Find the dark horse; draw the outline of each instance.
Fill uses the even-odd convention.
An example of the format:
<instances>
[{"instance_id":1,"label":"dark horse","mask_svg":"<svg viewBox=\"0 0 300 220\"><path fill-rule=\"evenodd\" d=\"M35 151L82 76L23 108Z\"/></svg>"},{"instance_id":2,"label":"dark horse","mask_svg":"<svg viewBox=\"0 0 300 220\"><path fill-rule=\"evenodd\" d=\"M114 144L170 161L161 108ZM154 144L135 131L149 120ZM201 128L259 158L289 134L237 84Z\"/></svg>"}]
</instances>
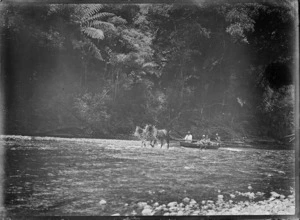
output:
<instances>
[{"instance_id":1,"label":"dark horse","mask_svg":"<svg viewBox=\"0 0 300 220\"><path fill-rule=\"evenodd\" d=\"M169 149L169 139L170 141L169 132L165 129L157 129L155 126L147 124L143 130L141 127L137 126L134 135L137 137L142 141L142 146L146 146L146 141L150 141L150 144L153 148L157 141L160 141L161 145L161 149L165 140Z\"/></svg>"},{"instance_id":2,"label":"dark horse","mask_svg":"<svg viewBox=\"0 0 300 220\"><path fill-rule=\"evenodd\" d=\"M154 129L156 132L156 137L155 135L156 139L154 141L154 145L158 139L159 140L161 144L161 149L164 143L165 140L167 144L167 148L169 149L169 142L170 140L169 131L165 129L156 129L154 125Z\"/></svg>"}]
</instances>

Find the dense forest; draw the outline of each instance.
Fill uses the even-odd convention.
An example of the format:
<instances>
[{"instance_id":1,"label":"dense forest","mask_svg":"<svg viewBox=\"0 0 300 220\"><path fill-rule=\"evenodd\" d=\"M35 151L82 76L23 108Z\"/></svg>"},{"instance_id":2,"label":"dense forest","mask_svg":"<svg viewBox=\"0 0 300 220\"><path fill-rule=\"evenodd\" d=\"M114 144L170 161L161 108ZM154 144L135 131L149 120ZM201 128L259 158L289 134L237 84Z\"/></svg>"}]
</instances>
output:
<instances>
[{"instance_id":1,"label":"dense forest","mask_svg":"<svg viewBox=\"0 0 300 220\"><path fill-rule=\"evenodd\" d=\"M1 110L5 120L5 134L39 135L57 133L80 137L115 138L129 138L137 125L144 126L147 122L169 130L179 137L189 130L198 138L205 133L211 134L217 131L222 138L238 138L246 136L263 137L284 140L284 137L294 132L294 111L295 93L294 74L295 56L295 23L297 19L295 1L258 1L249 3L225 0L215 1L207 0L184 4L34 4L8 4L1 8L1 81L4 88L5 100Z\"/></svg>"}]
</instances>

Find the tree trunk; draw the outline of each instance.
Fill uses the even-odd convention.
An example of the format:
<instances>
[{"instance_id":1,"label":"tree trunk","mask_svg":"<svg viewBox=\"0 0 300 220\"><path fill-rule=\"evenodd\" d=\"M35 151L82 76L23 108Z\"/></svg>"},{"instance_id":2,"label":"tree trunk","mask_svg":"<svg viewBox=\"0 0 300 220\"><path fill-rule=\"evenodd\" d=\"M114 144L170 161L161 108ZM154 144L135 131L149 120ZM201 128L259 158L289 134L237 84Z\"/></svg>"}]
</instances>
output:
<instances>
[{"instance_id":1,"label":"tree trunk","mask_svg":"<svg viewBox=\"0 0 300 220\"><path fill-rule=\"evenodd\" d=\"M183 96L184 98L183 94L184 96L184 74L182 64L182 59L180 62L180 68L181 82L182 83L181 88L181 99L183 102Z\"/></svg>"},{"instance_id":2,"label":"tree trunk","mask_svg":"<svg viewBox=\"0 0 300 220\"><path fill-rule=\"evenodd\" d=\"M115 86L114 93L114 102L117 98L118 89L119 77L119 69L117 69L116 72Z\"/></svg>"},{"instance_id":3,"label":"tree trunk","mask_svg":"<svg viewBox=\"0 0 300 220\"><path fill-rule=\"evenodd\" d=\"M83 89L86 85L87 77L87 61L84 61L83 64L83 73L81 77L81 86Z\"/></svg>"}]
</instances>

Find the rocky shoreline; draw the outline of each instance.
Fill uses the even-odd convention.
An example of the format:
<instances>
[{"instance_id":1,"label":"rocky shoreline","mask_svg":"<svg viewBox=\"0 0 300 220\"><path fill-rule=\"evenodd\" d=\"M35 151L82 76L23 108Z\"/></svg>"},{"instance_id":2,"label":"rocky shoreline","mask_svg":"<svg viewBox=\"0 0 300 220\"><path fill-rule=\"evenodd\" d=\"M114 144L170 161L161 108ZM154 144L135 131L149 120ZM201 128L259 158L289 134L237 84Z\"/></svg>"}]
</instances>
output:
<instances>
[{"instance_id":1,"label":"rocky shoreline","mask_svg":"<svg viewBox=\"0 0 300 220\"><path fill-rule=\"evenodd\" d=\"M146 202L139 202L130 206L133 210L129 213L124 214L127 216L189 216L202 215L206 216L217 215L295 215L295 195L294 193L286 197L275 192L271 192L271 196L268 200L254 201L256 197L265 194L260 192L254 193L247 192L247 193L236 192L236 194L230 194L231 199L226 201L225 202L223 194L219 194L216 201L210 200L203 200L198 202L191 198L186 197L180 201L173 201L166 204L159 204L159 202L148 203ZM235 195L242 195L249 199L246 201L234 201ZM111 216L125 215L122 213L116 213Z\"/></svg>"}]
</instances>

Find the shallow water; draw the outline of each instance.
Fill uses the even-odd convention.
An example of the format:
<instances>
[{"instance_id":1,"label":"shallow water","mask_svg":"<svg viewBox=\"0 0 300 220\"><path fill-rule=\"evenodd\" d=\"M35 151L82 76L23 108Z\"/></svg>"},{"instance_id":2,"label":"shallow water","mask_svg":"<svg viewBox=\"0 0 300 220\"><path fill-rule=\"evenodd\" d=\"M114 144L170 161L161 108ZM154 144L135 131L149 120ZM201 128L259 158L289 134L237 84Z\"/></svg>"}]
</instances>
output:
<instances>
[{"instance_id":1,"label":"shallow water","mask_svg":"<svg viewBox=\"0 0 300 220\"><path fill-rule=\"evenodd\" d=\"M92 140L84 139L80 140L56 139L43 140L37 138L33 139L11 138L4 142L5 150L5 207L8 214L31 215L110 215L116 213L125 214L132 210L132 205L140 201L166 203L173 201L179 201L186 197L193 198L197 201L206 200L216 200L218 194L223 194L226 201L230 199L229 194L233 194L237 191L242 192L263 192L266 194L258 199L266 199L271 191L286 195L290 195L290 187L294 187L294 150L281 151L271 150L232 150L228 149L210 150L203 150L183 148L174 143L169 149L156 147L141 148L139 141L101 140ZM106 206L99 206L100 199L108 201ZM248 189L249 183L253 189ZM242 200L242 196L235 199Z\"/></svg>"}]
</instances>

